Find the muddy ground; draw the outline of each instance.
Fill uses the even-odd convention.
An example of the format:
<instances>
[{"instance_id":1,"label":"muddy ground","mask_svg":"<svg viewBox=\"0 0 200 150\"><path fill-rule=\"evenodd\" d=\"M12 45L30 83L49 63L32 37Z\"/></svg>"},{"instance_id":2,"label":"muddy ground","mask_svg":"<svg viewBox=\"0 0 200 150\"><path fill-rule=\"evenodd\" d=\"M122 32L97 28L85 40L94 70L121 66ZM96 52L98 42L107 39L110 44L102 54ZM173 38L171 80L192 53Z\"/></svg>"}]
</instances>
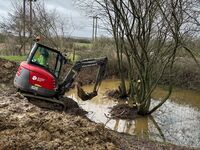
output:
<instances>
[{"instance_id":1,"label":"muddy ground","mask_svg":"<svg viewBox=\"0 0 200 150\"><path fill-rule=\"evenodd\" d=\"M8 84L12 84L15 73L16 73L18 64L14 62L5 60L5 59L0 58L0 83Z\"/></svg>"},{"instance_id":2,"label":"muddy ground","mask_svg":"<svg viewBox=\"0 0 200 150\"><path fill-rule=\"evenodd\" d=\"M163 149L188 149L188 148L155 142L143 139L138 139L137 137L118 133L105 128L103 124L98 124L89 120L81 111L76 110L81 108L77 108L73 112L74 108L68 107L68 110L66 111L49 110L41 108L31 103L19 93L16 93L11 85L13 78L14 73L15 75L16 65L14 63L5 61L0 59L0 66L2 71L0 73L0 84L1 82L0 92L0 149L10 150L15 149L36 149L40 150L47 149L110 149L134 149L139 150L144 149L148 150Z\"/></svg>"}]
</instances>

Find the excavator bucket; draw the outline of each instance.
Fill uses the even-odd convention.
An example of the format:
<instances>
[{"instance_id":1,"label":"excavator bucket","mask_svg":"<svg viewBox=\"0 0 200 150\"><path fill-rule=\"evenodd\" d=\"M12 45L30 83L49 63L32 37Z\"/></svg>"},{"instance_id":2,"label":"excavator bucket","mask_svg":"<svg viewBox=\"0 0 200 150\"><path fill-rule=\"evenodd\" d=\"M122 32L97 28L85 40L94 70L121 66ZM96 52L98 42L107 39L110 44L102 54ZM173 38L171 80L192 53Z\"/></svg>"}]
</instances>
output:
<instances>
[{"instance_id":1,"label":"excavator bucket","mask_svg":"<svg viewBox=\"0 0 200 150\"><path fill-rule=\"evenodd\" d=\"M90 93L86 93L81 87L80 84L77 84L77 95L84 101L90 100L94 97L97 96L97 91L94 91Z\"/></svg>"}]
</instances>

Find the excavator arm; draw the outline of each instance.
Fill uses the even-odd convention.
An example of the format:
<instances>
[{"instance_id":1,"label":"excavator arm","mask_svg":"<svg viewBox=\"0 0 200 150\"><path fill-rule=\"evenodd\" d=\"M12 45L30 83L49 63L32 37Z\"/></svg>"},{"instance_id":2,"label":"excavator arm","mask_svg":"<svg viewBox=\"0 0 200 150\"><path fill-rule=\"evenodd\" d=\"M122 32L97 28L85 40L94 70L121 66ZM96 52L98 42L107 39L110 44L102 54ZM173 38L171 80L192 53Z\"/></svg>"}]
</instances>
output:
<instances>
[{"instance_id":1,"label":"excavator arm","mask_svg":"<svg viewBox=\"0 0 200 150\"><path fill-rule=\"evenodd\" d=\"M88 100L92 98L97 95L97 92L101 83L102 80L105 74L106 67L107 63L107 57L101 57L103 58L86 59L79 61L75 62L75 63L70 70L64 79L59 86L58 91L58 95L60 96L64 95L65 92L69 91L69 90L71 86L78 74L81 70L81 69L90 67L97 66L98 68L98 72L96 76L96 79L93 90L91 93L85 93L82 88L81 88L79 84L77 86L78 92L78 96L83 100Z\"/></svg>"}]
</instances>

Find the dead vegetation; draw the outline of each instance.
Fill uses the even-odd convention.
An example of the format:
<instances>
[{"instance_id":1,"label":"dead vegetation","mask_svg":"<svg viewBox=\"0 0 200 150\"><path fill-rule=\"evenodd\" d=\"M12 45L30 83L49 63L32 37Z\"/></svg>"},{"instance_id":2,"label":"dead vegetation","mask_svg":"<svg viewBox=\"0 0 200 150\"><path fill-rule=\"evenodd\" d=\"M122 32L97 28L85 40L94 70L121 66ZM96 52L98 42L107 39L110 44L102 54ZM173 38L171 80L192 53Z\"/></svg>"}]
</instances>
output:
<instances>
[{"instance_id":1,"label":"dead vegetation","mask_svg":"<svg viewBox=\"0 0 200 150\"><path fill-rule=\"evenodd\" d=\"M120 94L119 90L115 89L116 90L107 90L105 93L106 96L110 98L119 99L120 99Z\"/></svg>"},{"instance_id":2,"label":"dead vegetation","mask_svg":"<svg viewBox=\"0 0 200 150\"><path fill-rule=\"evenodd\" d=\"M108 90L103 94L107 97L111 99L113 99L119 102L120 103L116 105L111 108L110 109L109 115L111 116L106 116L113 119L126 119L133 120L140 115L137 114L137 107L131 106L128 105L127 102L128 99L124 98L121 97L119 90L115 89L113 90Z\"/></svg>"},{"instance_id":3,"label":"dead vegetation","mask_svg":"<svg viewBox=\"0 0 200 150\"><path fill-rule=\"evenodd\" d=\"M112 107L110 112L111 118L118 119L127 119L134 120L137 116L138 118L137 111L137 107L131 107L127 104L120 104L118 105L117 105L113 107Z\"/></svg>"}]
</instances>

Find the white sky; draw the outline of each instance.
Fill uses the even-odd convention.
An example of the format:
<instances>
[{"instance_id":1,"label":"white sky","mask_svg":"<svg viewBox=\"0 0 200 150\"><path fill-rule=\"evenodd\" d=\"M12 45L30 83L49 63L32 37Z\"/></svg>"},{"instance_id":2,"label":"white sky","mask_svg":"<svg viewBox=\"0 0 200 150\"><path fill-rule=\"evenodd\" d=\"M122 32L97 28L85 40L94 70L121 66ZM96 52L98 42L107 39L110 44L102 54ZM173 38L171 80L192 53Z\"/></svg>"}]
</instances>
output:
<instances>
[{"instance_id":1,"label":"white sky","mask_svg":"<svg viewBox=\"0 0 200 150\"><path fill-rule=\"evenodd\" d=\"M91 37L92 35L92 19L85 16L84 12L77 8L73 5L73 0L44 0L45 4L49 10L54 10L55 8L57 12L67 21L71 20L72 21L74 26L74 30L70 29L71 36L82 37ZM8 13L8 12L12 11L12 2L17 1L17 0L5 0L0 0L0 21L3 15L3 17L6 17ZM99 29L98 32L98 36L100 36L105 35L105 31L103 31ZM24 1L22 0L18 0L22 2ZM41 0L37 0L39 1Z\"/></svg>"}]
</instances>

